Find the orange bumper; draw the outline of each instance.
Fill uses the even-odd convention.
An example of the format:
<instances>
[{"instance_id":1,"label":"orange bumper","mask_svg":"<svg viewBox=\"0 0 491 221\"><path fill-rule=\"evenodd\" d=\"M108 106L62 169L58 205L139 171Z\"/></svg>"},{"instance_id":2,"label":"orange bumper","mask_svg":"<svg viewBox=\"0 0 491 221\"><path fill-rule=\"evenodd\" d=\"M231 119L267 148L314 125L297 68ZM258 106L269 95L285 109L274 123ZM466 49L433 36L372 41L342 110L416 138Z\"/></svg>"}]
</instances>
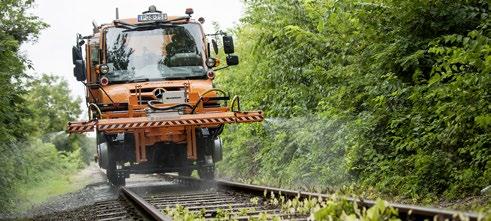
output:
<instances>
[{"instance_id":1,"label":"orange bumper","mask_svg":"<svg viewBox=\"0 0 491 221\"><path fill-rule=\"evenodd\" d=\"M146 117L104 119L84 122L69 122L67 130L68 133L81 133L94 131L95 128L99 131L109 132L132 131L139 129L154 128L192 126L197 127L205 127L214 126L227 123L241 123L260 122L264 120L264 114L260 111L254 111L250 112L229 112L207 113L194 114L170 116L160 116L158 115Z\"/></svg>"}]
</instances>

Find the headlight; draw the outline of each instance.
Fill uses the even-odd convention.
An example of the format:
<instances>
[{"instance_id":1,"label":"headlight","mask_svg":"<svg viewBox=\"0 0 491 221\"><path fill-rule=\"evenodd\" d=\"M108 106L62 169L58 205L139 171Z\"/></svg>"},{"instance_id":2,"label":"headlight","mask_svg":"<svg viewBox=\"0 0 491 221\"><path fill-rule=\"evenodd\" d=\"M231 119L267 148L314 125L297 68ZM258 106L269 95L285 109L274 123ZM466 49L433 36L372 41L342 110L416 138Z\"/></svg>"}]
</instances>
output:
<instances>
[{"instance_id":1,"label":"headlight","mask_svg":"<svg viewBox=\"0 0 491 221\"><path fill-rule=\"evenodd\" d=\"M100 73L105 74L109 73L109 66L104 64L103 64L99 66L99 69Z\"/></svg>"},{"instance_id":2,"label":"headlight","mask_svg":"<svg viewBox=\"0 0 491 221\"><path fill-rule=\"evenodd\" d=\"M211 68L215 67L217 62L216 63L216 59L212 58L208 58L206 62L207 67Z\"/></svg>"}]
</instances>

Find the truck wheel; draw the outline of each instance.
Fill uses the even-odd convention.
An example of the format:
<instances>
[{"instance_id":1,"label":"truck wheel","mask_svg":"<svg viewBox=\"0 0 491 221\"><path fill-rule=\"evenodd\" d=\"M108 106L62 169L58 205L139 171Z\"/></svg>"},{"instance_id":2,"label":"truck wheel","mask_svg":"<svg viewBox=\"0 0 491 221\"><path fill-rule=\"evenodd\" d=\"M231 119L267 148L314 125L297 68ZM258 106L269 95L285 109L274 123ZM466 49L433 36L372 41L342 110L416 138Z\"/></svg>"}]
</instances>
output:
<instances>
[{"instance_id":1,"label":"truck wheel","mask_svg":"<svg viewBox=\"0 0 491 221\"><path fill-rule=\"evenodd\" d=\"M213 180L215 177L215 169L214 165L206 165L202 166L198 169L198 174L201 179L209 180Z\"/></svg>"},{"instance_id":2,"label":"truck wheel","mask_svg":"<svg viewBox=\"0 0 491 221\"><path fill-rule=\"evenodd\" d=\"M97 145L98 150L97 161L98 162L100 167L104 169L107 169L108 167L108 150L107 143L102 143Z\"/></svg>"},{"instance_id":3,"label":"truck wheel","mask_svg":"<svg viewBox=\"0 0 491 221\"><path fill-rule=\"evenodd\" d=\"M188 168L183 168L179 170L178 173L179 176L183 176L187 177L191 176L191 175L193 171L192 169Z\"/></svg>"}]
</instances>

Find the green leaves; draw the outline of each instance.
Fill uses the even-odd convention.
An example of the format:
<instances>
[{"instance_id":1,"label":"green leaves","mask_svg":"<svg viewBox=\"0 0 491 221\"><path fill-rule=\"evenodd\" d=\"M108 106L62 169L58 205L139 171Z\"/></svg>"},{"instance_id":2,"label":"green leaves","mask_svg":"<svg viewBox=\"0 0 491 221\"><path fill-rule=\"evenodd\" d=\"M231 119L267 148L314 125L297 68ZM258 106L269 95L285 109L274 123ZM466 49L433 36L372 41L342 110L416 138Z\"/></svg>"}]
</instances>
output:
<instances>
[{"instance_id":1,"label":"green leaves","mask_svg":"<svg viewBox=\"0 0 491 221\"><path fill-rule=\"evenodd\" d=\"M48 26L37 17L26 12L33 6L34 0L6 0L0 2L0 89L0 160L0 211L5 212L18 206L17 194L19 184L35 183L43 179L49 179L45 175L50 173L71 172L83 165L81 161L88 162L93 153L84 148L93 142L85 137L61 137L61 135L51 142L58 144L57 148L45 140L50 140L46 133L63 131L67 121L77 118L80 113L79 100L70 100L68 84L57 77L45 75L39 79L34 79L25 73L25 68L31 68L30 61L18 51L21 44L31 41L35 41L41 30ZM58 150L67 150L62 152Z\"/></svg>"},{"instance_id":2,"label":"green leaves","mask_svg":"<svg viewBox=\"0 0 491 221\"><path fill-rule=\"evenodd\" d=\"M35 79L29 82L28 86L29 88L28 93L25 94L24 98L27 102L27 106L31 111L31 118L29 122L37 130L36 132L40 135L53 132L64 131L68 121L76 120L81 113L80 105L81 101L80 98L72 100L70 96L70 91L67 82L62 78L51 75L42 75L39 79Z\"/></svg>"},{"instance_id":3,"label":"green leaves","mask_svg":"<svg viewBox=\"0 0 491 221\"><path fill-rule=\"evenodd\" d=\"M491 127L491 114L487 114L483 115L477 116L475 118L475 123L480 127L484 129L489 129L487 128Z\"/></svg>"},{"instance_id":4,"label":"green leaves","mask_svg":"<svg viewBox=\"0 0 491 221\"><path fill-rule=\"evenodd\" d=\"M421 200L442 197L449 199L476 194L490 182L491 136L489 117L491 110L491 27L488 2L483 0L462 1L386 0L371 2L352 0L290 1L256 0L247 2L247 11L242 24L237 30L238 40L237 50L241 57L241 65L218 76L219 85L243 97L243 104L250 109L263 109L271 121L261 126L238 126L225 133L228 156L221 167L231 176L247 175L262 182L303 187L316 185L340 188L344 185L359 185L364 188L375 187L378 192ZM261 133L246 132L252 129Z\"/></svg>"}]
</instances>

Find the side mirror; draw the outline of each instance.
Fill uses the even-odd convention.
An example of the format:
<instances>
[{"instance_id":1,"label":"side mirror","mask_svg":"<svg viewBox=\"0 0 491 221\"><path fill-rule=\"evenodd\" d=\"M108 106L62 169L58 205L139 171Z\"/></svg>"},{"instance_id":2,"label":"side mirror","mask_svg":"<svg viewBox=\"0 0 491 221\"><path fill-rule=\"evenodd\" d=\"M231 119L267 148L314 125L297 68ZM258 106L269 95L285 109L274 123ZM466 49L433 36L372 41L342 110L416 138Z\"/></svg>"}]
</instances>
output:
<instances>
[{"instance_id":1,"label":"side mirror","mask_svg":"<svg viewBox=\"0 0 491 221\"><path fill-rule=\"evenodd\" d=\"M212 44L214 51L217 56L218 53L218 45L215 39L212 39Z\"/></svg>"},{"instance_id":2,"label":"side mirror","mask_svg":"<svg viewBox=\"0 0 491 221\"><path fill-rule=\"evenodd\" d=\"M83 60L82 51L81 52L81 47L75 46L73 46L72 49L72 61L75 66L77 60Z\"/></svg>"},{"instance_id":3,"label":"side mirror","mask_svg":"<svg viewBox=\"0 0 491 221\"><path fill-rule=\"evenodd\" d=\"M239 57L236 55L228 55L226 58L226 62L228 66L232 66L240 64L239 63Z\"/></svg>"},{"instance_id":4,"label":"side mirror","mask_svg":"<svg viewBox=\"0 0 491 221\"><path fill-rule=\"evenodd\" d=\"M230 54L234 53L234 48L233 37L231 36L223 36L223 45L225 54Z\"/></svg>"},{"instance_id":5,"label":"side mirror","mask_svg":"<svg viewBox=\"0 0 491 221\"><path fill-rule=\"evenodd\" d=\"M86 70L85 63L83 59L81 48L80 46L73 46L72 49L72 61L75 66L74 69L74 74L75 78L79 81L85 81L86 79Z\"/></svg>"},{"instance_id":6,"label":"side mirror","mask_svg":"<svg viewBox=\"0 0 491 221\"><path fill-rule=\"evenodd\" d=\"M82 49L81 47L85 42L80 34L77 34L76 39L76 46L72 46L72 61L75 66L74 69L74 75L78 81L85 81L86 79L86 69L85 64L82 53Z\"/></svg>"},{"instance_id":7,"label":"side mirror","mask_svg":"<svg viewBox=\"0 0 491 221\"><path fill-rule=\"evenodd\" d=\"M75 63L74 71L74 75L78 81L85 81L86 79L86 71L85 62L82 60L76 60Z\"/></svg>"}]
</instances>

